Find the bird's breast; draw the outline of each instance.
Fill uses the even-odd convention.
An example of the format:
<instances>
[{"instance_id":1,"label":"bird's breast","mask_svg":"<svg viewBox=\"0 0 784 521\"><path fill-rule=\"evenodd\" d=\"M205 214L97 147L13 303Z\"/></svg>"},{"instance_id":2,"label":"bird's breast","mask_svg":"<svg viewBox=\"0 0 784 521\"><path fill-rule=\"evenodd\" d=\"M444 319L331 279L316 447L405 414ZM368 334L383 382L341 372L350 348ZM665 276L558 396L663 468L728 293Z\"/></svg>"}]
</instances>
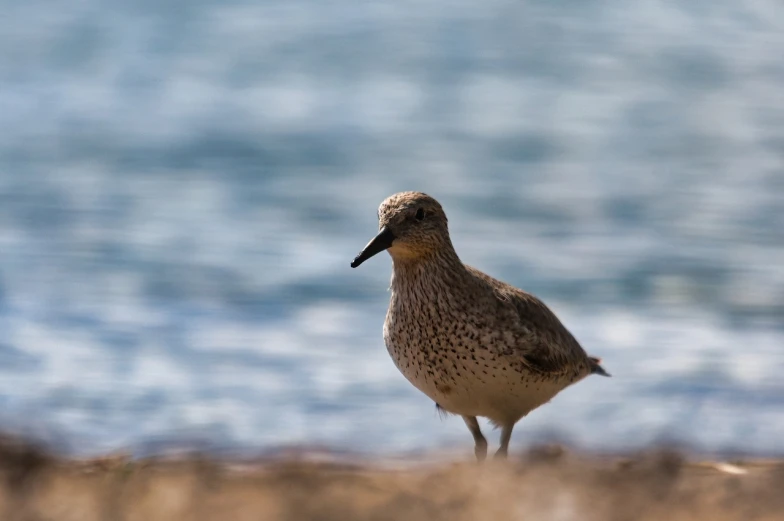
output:
<instances>
[{"instance_id":1,"label":"bird's breast","mask_svg":"<svg viewBox=\"0 0 784 521\"><path fill-rule=\"evenodd\" d=\"M449 308L442 302L423 303L415 308L395 301L393 296L384 327L384 336L386 347L397 368L414 386L449 411L470 414L466 407L479 407L475 402L495 383L504 375L496 374L502 366L498 358L503 350L497 348L487 334L486 329L466 315Z\"/></svg>"}]
</instances>

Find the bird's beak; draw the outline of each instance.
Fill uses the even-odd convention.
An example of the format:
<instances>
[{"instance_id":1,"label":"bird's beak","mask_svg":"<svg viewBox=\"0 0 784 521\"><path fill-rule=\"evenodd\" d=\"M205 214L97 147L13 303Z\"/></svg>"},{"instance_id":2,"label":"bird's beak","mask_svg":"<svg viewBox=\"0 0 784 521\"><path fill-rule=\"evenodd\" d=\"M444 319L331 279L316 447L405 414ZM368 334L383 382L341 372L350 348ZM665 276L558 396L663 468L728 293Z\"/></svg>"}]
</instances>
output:
<instances>
[{"instance_id":1,"label":"bird's beak","mask_svg":"<svg viewBox=\"0 0 784 521\"><path fill-rule=\"evenodd\" d=\"M351 263L351 268L356 268L366 260L381 252L391 247L395 237L391 231L387 227L383 227L380 231L365 247L354 259Z\"/></svg>"}]
</instances>

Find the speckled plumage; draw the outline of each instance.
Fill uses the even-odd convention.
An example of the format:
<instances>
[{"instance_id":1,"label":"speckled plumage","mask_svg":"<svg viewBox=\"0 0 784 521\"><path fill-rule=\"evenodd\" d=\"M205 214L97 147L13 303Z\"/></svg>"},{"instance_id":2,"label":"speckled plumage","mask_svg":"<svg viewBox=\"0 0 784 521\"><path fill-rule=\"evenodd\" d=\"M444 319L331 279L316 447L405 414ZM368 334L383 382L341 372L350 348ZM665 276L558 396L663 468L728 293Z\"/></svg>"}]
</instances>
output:
<instances>
[{"instance_id":1,"label":"speckled plumage","mask_svg":"<svg viewBox=\"0 0 784 521\"><path fill-rule=\"evenodd\" d=\"M501 446L495 455L505 457L513 426L529 412L552 399L561 390L593 373L609 376L601 367L598 359L590 357L547 306L534 296L491 277L461 262L449 238L446 215L438 202L424 193L403 192L388 197L379 208L379 234L352 263L353 267L386 248L393 259L390 304L384 326L384 340L393 361L406 378L445 411L461 415L474 436L477 459L484 459L488 447L475 417L486 417L502 428Z\"/></svg>"}]
</instances>

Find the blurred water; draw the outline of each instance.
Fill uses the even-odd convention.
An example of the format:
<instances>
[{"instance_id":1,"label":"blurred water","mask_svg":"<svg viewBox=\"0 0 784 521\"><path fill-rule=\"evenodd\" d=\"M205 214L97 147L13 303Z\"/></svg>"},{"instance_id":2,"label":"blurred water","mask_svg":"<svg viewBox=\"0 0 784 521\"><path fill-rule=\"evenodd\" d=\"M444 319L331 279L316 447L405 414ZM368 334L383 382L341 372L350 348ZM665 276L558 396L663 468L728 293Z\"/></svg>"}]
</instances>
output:
<instances>
[{"instance_id":1,"label":"blurred water","mask_svg":"<svg viewBox=\"0 0 784 521\"><path fill-rule=\"evenodd\" d=\"M291 443L321 443L367 451L397 451L471 442L460 419L439 420L431 403L396 372L381 339L391 264L383 255L352 271L348 262L375 232L377 203L395 191L417 189L438 197L448 212L454 242L464 261L537 294L552 306L590 353L603 357L613 379L588 378L521 422L512 441L518 446L558 433L577 444L598 449L636 447L668 435L707 451L734 448L761 453L780 452L784 418L784 93L784 9L777 0L668 2L435 2L263 1L58 2L35 0L5 4L0 22L0 391L0 428L61 434L73 451L90 453L125 447L144 452L174 441L197 440L210 446L251 449Z\"/></svg>"}]
</instances>

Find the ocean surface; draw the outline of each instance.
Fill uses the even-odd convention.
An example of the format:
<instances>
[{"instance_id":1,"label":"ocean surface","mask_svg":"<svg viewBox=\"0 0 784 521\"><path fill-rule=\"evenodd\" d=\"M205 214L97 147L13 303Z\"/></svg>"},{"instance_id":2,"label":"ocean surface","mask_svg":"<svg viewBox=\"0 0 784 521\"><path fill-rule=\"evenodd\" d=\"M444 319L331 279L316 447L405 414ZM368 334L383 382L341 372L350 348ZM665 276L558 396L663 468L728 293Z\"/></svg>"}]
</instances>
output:
<instances>
[{"instance_id":1,"label":"ocean surface","mask_svg":"<svg viewBox=\"0 0 784 521\"><path fill-rule=\"evenodd\" d=\"M554 439L594 450L623 450L672 439L706 452L733 450L762 454L784 453L784 6L777 0L551 2L491 0L480 2L239 0L35 1L4 3L0 36L0 429L54 439L69 451L86 455L124 449L143 454L178 446L250 452L301 444L386 454L455 446L471 455L472 439L459 418L440 419L433 405L396 371L381 337L392 262L384 253L352 271L348 263L376 232L376 208L384 197L401 190L423 190L439 199L449 215L453 241L464 262L535 293L549 304L590 353L602 357L613 378L588 378L517 424L511 450Z\"/></svg>"}]
</instances>

